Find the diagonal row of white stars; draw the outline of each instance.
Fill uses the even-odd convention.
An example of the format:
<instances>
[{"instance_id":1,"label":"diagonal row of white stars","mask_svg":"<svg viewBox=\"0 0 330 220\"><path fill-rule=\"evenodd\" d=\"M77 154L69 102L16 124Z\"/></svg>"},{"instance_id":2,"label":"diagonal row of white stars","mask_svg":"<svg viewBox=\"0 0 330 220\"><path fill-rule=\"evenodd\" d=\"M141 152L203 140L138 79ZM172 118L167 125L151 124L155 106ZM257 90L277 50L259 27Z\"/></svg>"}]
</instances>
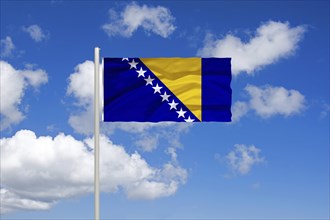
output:
<instances>
[{"instance_id":1,"label":"diagonal row of white stars","mask_svg":"<svg viewBox=\"0 0 330 220\"><path fill-rule=\"evenodd\" d=\"M148 72L141 67L138 71L137 64L140 62L135 62L134 58L130 63L128 58L122 58L122 62L126 60L130 66L130 69L135 69L138 74L137 78L142 77L146 82L146 86L149 85L154 89L154 94L159 93L162 98L162 102L167 101L170 106L170 110L174 109L177 110L177 105L180 103L176 103L174 99L173 98L171 103L168 98L172 95L167 94L165 90L164 94L161 93L161 89L164 87L159 86L157 82L156 86L153 86L153 81L154 80L149 74L147 78L144 73ZM186 122L193 122L194 120L189 116L186 120L185 115L187 111L183 111L183 110L181 107L179 111L176 111L178 115L178 118L182 117Z\"/></svg>"}]
</instances>

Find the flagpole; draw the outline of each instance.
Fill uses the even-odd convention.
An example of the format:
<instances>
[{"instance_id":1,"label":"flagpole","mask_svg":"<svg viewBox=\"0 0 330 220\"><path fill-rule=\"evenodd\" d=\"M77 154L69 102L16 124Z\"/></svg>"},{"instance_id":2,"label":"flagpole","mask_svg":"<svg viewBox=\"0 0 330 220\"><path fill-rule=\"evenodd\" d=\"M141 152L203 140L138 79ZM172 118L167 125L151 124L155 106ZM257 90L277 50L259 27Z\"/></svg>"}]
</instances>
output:
<instances>
[{"instance_id":1,"label":"flagpole","mask_svg":"<svg viewBox=\"0 0 330 220\"><path fill-rule=\"evenodd\" d=\"M99 158L100 154L99 137L99 131L100 113L99 109L100 105L99 86L99 64L100 52L100 48L96 47L95 46L94 53L94 218L95 220L99 220L100 218L100 187L99 166L100 163Z\"/></svg>"}]
</instances>

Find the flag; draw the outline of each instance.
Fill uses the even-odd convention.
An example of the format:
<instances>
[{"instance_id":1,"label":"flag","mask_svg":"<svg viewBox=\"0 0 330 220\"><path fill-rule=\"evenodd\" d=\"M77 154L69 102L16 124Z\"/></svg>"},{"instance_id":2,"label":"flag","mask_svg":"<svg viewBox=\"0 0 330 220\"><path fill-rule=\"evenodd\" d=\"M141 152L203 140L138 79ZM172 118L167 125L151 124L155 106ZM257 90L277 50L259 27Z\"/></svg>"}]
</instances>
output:
<instances>
[{"instance_id":1,"label":"flag","mask_svg":"<svg viewBox=\"0 0 330 220\"><path fill-rule=\"evenodd\" d=\"M227 122L231 121L231 67L230 58L104 58L104 76L103 80L104 96L104 121L139 122L159 122L164 121L187 122L215 121L222 122Z\"/></svg>"}]
</instances>

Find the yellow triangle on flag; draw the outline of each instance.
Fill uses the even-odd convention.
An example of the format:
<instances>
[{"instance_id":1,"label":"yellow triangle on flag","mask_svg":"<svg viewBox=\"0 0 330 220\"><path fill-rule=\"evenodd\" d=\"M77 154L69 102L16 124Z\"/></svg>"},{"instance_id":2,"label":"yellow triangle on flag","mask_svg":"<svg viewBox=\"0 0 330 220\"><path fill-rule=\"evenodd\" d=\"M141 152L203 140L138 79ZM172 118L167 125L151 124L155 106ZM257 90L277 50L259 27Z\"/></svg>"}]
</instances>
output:
<instances>
[{"instance_id":1,"label":"yellow triangle on flag","mask_svg":"<svg viewBox=\"0 0 330 220\"><path fill-rule=\"evenodd\" d=\"M167 87L198 119L202 122L201 111L201 58L139 58Z\"/></svg>"}]
</instances>

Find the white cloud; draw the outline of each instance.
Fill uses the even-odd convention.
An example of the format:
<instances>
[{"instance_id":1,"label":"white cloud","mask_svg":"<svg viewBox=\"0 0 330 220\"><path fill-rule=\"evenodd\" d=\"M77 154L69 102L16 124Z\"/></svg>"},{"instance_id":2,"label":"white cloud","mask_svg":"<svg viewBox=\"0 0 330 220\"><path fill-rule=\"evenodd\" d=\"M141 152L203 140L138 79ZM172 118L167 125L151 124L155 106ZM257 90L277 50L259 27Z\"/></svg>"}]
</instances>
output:
<instances>
[{"instance_id":1,"label":"white cloud","mask_svg":"<svg viewBox=\"0 0 330 220\"><path fill-rule=\"evenodd\" d=\"M146 152L151 152L160 147L172 149L183 147L180 141L181 136L185 133L187 133L192 125L191 123L176 123L164 122L159 123L110 123L109 126L107 122L103 129L112 132L112 130L119 129L132 134L133 141L138 148ZM168 153L172 156L172 153L165 151Z\"/></svg>"},{"instance_id":2,"label":"white cloud","mask_svg":"<svg viewBox=\"0 0 330 220\"><path fill-rule=\"evenodd\" d=\"M240 120L241 118L242 117L247 114L248 110L249 112L249 107L247 103L240 101L238 101L234 103L231 108L232 114L232 123L234 123Z\"/></svg>"},{"instance_id":3,"label":"white cloud","mask_svg":"<svg viewBox=\"0 0 330 220\"><path fill-rule=\"evenodd\" d=\"M0 205L1 203L0 209L0 213L5 213L14 212L14 211L23 209L28 210L45 210L50 209L53 204L55 204L56 203L48 202L38 201L31 199L23 198L16 194L6 189L2 188L1 190L0 188Z\"/></svg>"},{"instance_id":4,"label":"white cloud","mask_svg":"<svg viewBox=\"0 0 330 220\"><path fill-rule=\"evenodd\" d=\"M178 186L177 187L177 182L171 182L167 184L160 182L141 181L137 184L133 185L131 185L126 189L128 190L127 194L129 198L134 199L136 198L153 199L160 196L159 195L163 196L167 196L173 194L176 190Z\"/></svg>"},{"instance_id":5,"label":"white cloud","mask_svg":"<svg viewBox=\"0 0 330 220\"><path fill-rule=\"evenodd\" d=\"M232 57L232 73L235 75L244 72L251 74L265 66L275 62L294 53L298 46L299 41L301 40L306 29L304 26L290 27L289 22L280 22L270 21L261 25L256 31L255 36L251 38L248 42L245 42L238 37L228 33L223 39L215 39L215 37L209 34L206 38L204 47L198 51L198 55L204 56L227 57Z\"/></svg>"},{"instance_id":6,"label":"white cloud","mask_svg":"<svg viewBox=\"0 0 330 220\"><path fill-rule=\"evenodd\" d=\"M176 148L172 147L169 147L165 152L171 156L172 161L175 161L173 162L177 161L177 158L178 156L176 152Z\"/></svg>"},{"instance_id":7,"label":"white cloud","mask_svg":"<svg viewBox=\"0 0 330 220\"><path fill-rule=\"evenodd\" d=\"M27 27L23 27L23 31L27 32L30 36L35 42L40 42L45 39L47 38L47 34L45 34L45 32L40 26L36 25L31 25Z\"/></svg>"},{"instance_id":8,"label":"white cloud","mask_svg":"<svg viewBox=\"0 0 330 220\"><path fill-rule=\"evenodd\" d=\"M295 90L288 90L283 87L273 87L269 86L259 87L252 85L246 85L245 89L251 97L249 104L250 108L254 110L256 113L262 117L269 117L278 114L282 115L287 116L293 115L301 112L305 107L305 98L299 91Z\"/></svg>"},{"instance_id":9,"label":"white cloud","mask_svg":"<svg viewBox=\"0 0 330 220\"><path fill-rule=\"evenodd\" d=\"M94 126L93 122L94 118L93 114L94 110L93 106L94 94L94 62L90 61L91 60L86 60L86 61L78 65L74 68L74 72L69 75L68 81L67 94L72 96L76 98L76 104L80 107L80 111L70 115L69 124L73 127L75 131L81 134L89 135L93 133L93 126ZM101 91L100 89L100 94L102 94ZM100 98L102 99L102 95Z\"/></svg>"},{"instance_id":10,"label":"white cloud","mask_svg":"<svg viewBox=\"0 0 330 220\"><path fill-rule=\"evenodd\" d=\"M48 80L47 74L44 70L40 69L31 69L27 68L22 70L16 69L8 63L4 61L0 61L0 67L1 71L0 78L1 91L0 96L0 107L1 119L1 130L7 129L9 127L14 124L16 124L23 120L24 114L20 111L19 106L21 102L24 95L25 90L30 86L37 88L41 85L46 83Z\"/></svg>"},{"instance_id":11,"label":"white cloud","mask_svg":"<svg viewBox=\"0 0 330 220\"><path fill-rule=\"evenodd\" d=\"M67 90L67 94L72 95L79 100L79 104L84 105L88 105L92 104L94 95L94 62L87 60L86 61L82 63L77 65L74 69L74 73L70 74L69 79L69 84Z\"/></svg>"},{"instance_id":12,"label":"white cloud","mask_svg":"<svg viewBox=\"0 0 330 220\"><path fill-rule=\"evenodd\" d=\"M82 141L77 140L69 135L60 134L53 138L49 136L43 136L37 137L34 132L27 130L20 130L13 137L0 139L1 155L1 202L2 212L14 211L18 209L48 209L61 199L77 196L93 192L93 139L86 139ZM101 152L100 164L101 188L101 192L114 192L122 188L128 197L134 199L153 199L172 195L176 192L179 186L185 183L187 176L187 171L179 166L176 161L171 160L165 164L160 168L151 167L138 153L128 154L122 146L114 145L110 140L102 135L100 140Z\"/></svg>"},{"instance_id":13,"label":"white cloud","mask_svg":"<svg viewBox=\"0 0 330 220\"><path fill-rule=\"evenodd\" d=\"M140 27L148 33L152 32L166 39L176 28L173 24L174 18L171 14L170 10L164 7L160 6L154 7L150 7L146 5L141 6L134 2L129 3L123 11L118 14L116 10L112 9L109 10L110 22L103 25L102 29L110 36L120 35L124 37L131 37L136 30Z\"/></svg>"},{"instance_id":14,"label":"white cloud","mask_svg":"<svg viewBox=\"0 0 330 220\"><path fill-rule=\"evenodd\" d=\"M185 183L187 178L187 171L179 166L177 166L172 163L166 163L161 170L157 170L155 179L156 181L143 180L133 184L128 185L130 186L126 186L125 190L129 198L134 199L155 199L161 197L166 197L171 195L175 193L180 185Z\"/></svg>"},{"instance_id":15,"label":"white cloud","mask_svg":"<svg viewBox=\"0 0 330 220\"><path fill-rule=\"evenodd\" d=\"M0 42L1 46L1 57L9 57L11 56L14 49L15 49L15 45L14 45L12 40L11 37L7 36L7 37L3 39L2 38Z\"/></svg>"},{"instance_id":16,"label":"white cloud","mask_svg":"<svg viewBox=\"0 0 330 220\"><path fill-rule=\"evenodd\" d=\"M139 139L135 141L135 145L137 146L144 151L149 152L153 151L158 145L158 143L159 139L157 134L153 135L142 134L140 139L139 137Z\"/></svg>"},{"instance_id":17,"label":"white cloud","mask_svg":"<svg viewBox=\"0 0 330 220\"><path fill-rule=\"evenodd\" d=\"M232 109L232 123L237 122L250 111L254 111L257 115L263 118L266 118L277 115L282 115L286 117L301 113L306 107L306 101L304 96L299 91L291 89L292 90L287 89L283 87L275 87L267 85L260 87L252 85L246 85L245 90L249 96L249 100L245 102L246 101L237 101L233 104Z\"/></svg>"},{"instance_id":18,"label":"white cloud","mask_svg":"<svg viewBox=\"0 0 330 220\"><path fill-rule=\"evenodd\" d=\"M264 162L266 160L262 157L260 157L260 149L254 146L255 145L248 146L240 144L236 144L235 146L234 144L234 150L228 153L225 157L225 159L228 165L234 173L237 173L243 175L247 174L251 171L252 167L256 165Z\"/></svg>"}]
</instances>

